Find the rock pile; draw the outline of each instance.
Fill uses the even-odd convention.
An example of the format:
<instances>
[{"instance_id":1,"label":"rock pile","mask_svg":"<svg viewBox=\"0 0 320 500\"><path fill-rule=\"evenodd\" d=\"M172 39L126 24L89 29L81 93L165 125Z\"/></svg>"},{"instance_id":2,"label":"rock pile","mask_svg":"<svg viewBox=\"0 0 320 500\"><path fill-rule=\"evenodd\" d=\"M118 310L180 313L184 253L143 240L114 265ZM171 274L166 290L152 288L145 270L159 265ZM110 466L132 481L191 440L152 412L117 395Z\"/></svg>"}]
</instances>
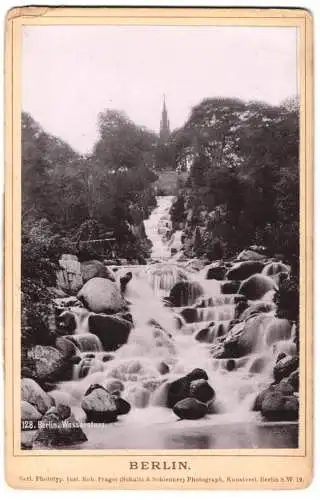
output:
<instances>
[{"instance_id":1,"label":"rock pile","mask_svg":"<svg viewBox=\"0 0 320 500\"><path fill-rule=\"evenodd\" d=\"M26 431L34 431L31 440L28 441L28 448L35 447L56 447L75 444L83 442L88 439L82 429L80 424L72 413L71 408L65 398L56 400L53 396L45 392L34 380L25 378L21 382L21 413L22 429Z\"/></svg>"},{"instance_id":2,"label":"rock pile","mask_svg":"<svg viewBox=\"0 0 320 500\"><path fill-rule=\"evenodd\" d=\"M129 403L120 397L120 394L123 387L120 382L120 385L114 384L113 387L110 383L107 387L97 384L91 385L87 390L82 401L81 406L86 414L88 422L94 422L105 423L116 422L118 416L128 414L131 408Z\"/></svg>"},{"instance_id":3,"label":"rock pile","mask_svg":"<svg viewBox=\"0 0 320 500\"><path fill-rule=\"evenodd\" d=\"M208 405L214 401L215 397L215 390L207 383L208 377L207 373L201 369L194 369L193 371L169 384L167 396L167 406L173 409L173 411L179 418L186 419L198 419L204 417L208 412Z\"/></svg>"}]
</instances>

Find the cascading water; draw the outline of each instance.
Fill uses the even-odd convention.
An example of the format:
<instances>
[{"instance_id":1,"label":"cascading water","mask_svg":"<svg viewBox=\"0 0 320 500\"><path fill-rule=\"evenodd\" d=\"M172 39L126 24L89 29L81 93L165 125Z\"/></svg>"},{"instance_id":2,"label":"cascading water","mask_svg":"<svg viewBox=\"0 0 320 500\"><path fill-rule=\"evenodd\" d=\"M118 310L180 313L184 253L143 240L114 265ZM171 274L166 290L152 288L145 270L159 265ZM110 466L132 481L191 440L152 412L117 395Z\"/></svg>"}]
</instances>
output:
<instances>
[{"instance_id":1,"label":"cascading water","mask_svg":"<svg viewBox=\"0 0 320 500\"><path fill-rule=\"evenodd\" d=\"M134 322L127 343L112 353L104 353L99 339L95 340L88 332L88 321L82 311L79 315L74 342L81 360L74 372L74 380L61 383L58 391L69 394L76 412L81 413L80 404L84 393L91 384L103 384L109 380L119 379L124 385L123 397L132 405L132 410L120 423L123 446L119 445L120 434L116 431L105 443L103 434L91 434L88 447L150 447L175 447L175 425L179 425L179 433L186 429L203 428L214 425L224 425L228 422L244 424L258 420L259 416L251 410L256 394L272 382L272 371L276 357L281 352L295 354L295 348L288 322L277 319L271 305L268 312L250 317L244 325L243 336L246 353L233 361L231 370L227 359L215 359L212 354L212 346L221 336L226 334L235 314L235 295L221 295L221 282L214 280L205 280L201 273L190 272L178 265L175 254L172 258L169 243L170 235L165 232L171 227L169 212L173 196L158 197L158 206L145 223L146 233L153 244L150 264L133 271L133 277L126 287L126 295ZM178 422L173 412L166 407L168 384L196 368L201 368L207 372L210 384L216 392L215 413L200 423L191 421ZM196 281L203 287L204 293L203 303L198 302L198 307L168 307L163 300L178 281ZM140 437L139 444L135 435L135 427L149 427L161 423L170 427L171 444L166 441L166 433L162 434L161 444L154 438ZM223 442L220 447L233 447Z\"/></svg>"},{"instance_id":2,"label":"cascading water","mask_svg":"<svg viewBox=\"0 0 320 500\"><path fill-rule=\"evenodd\" d=\"M168 243L166 236L167 232L171 229L171 224L169 212L174 198L173 196L164 196L162 197L157 197L157 207L153 211L148 220L144 221L145 229L147 236L152 242L151 258L156 259L166 259L170 257L170 250L167 243Z\"/></svg>"}]
</instances>

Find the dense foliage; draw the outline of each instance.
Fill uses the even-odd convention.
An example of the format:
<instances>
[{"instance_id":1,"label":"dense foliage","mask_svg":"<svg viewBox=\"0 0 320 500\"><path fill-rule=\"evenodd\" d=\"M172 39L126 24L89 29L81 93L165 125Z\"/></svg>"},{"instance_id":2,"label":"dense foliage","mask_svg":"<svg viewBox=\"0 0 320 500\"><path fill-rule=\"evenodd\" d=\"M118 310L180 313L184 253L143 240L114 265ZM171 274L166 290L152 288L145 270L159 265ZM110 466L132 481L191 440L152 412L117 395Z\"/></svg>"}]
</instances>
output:
<instances>
[{"instance_id":1,"label":"dense foliage","mask_svg":"<svg viewBox=\"0 0 320 500\"><path fill-rule=\"evenodd\" d=\"M40 340L42 344L50 342L49 307L48 287L55 285L59 257L64 253L77 254L80 260L116 257L143 261L150 253L150 243L147 239L141 223L150 213L156 202L153 190L155 155L157 136L145 129L136 125L120 112L107 110L99 115L99 137L91 155L81 156L62 140L49 134L27 113L22 113L21 121L22 137L22 331L23 345L29 345ZM98 245L87 242L93 240L105 240L111 236L115 239L111 243L105 242Z\"/></svg>"},{"instance_id":2,"label":"dense foliage","mask_svg":"<svg viewBox=\"0 0 320 500\"><path fill-rule=\"evenodd\" d=\"M145 242L140 246L134 230L149 214L155 203L152 185L156 178L153 169L155 159L154 154L157 137L152 133L130 121L123 113L107 110L99 115L99 127L100 135L92 154L82 157L61 140L48 134L26 113L22 113L22 167L23 201L22 219L25 238L29 237L28 229L43 219L47 221L50 229L59 239L67 237L70 241L78 242L82 239L102 239L112 231L116 239L115 245L121 256L125 256L129 244L134 248L129 257L147 256L149 247ZM101 253L108 253L107 247ZM85 231L90 226L91 232Z\"/></svg>"},{"instance_id":3,"label":"dense foliage","mask_svg":"<svg viewBox=\"0 0 320 500\"><path fill-rule=\"evenodd\" d=\"M296 100L288 100L278 107L256 102L245 103L239 99L205 99L195 107L183 128L176 132L175 158L179 168L189 168L189 177L186 189L182 191L172 211L174 218L186 211L188 214L186 232L193 236L195 244L189 244L190 255L206 255L211 252L214 242L220 241L220 245L229 256L251 244L265 245L271 254L280 253L297 268L299 249L299 119L298 106ZM184 200L183 208L181 198Z\"/></svg>"}]
</instances>

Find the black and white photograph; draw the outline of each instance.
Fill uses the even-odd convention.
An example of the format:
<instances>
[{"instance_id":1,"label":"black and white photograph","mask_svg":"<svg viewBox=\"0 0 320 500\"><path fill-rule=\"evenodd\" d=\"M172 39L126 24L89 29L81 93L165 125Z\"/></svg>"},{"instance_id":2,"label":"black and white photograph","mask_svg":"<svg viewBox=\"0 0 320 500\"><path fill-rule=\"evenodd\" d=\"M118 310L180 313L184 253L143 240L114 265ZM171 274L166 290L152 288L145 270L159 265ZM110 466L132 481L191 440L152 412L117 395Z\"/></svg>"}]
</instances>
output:
<instances>
[{"instance_id":1,"label":"black and white photograph","mask_svg":"<svg viewBox=\"0 0 320 500\"><path fill-rule=\"evenodd\" d=\"M289 26L62 25L26 25L22 31L21 78L21 450L184 450L299 449L299 364L300 174L299 119L300 115L299 46L298 28Z\"/></svg>"}]
</instances>

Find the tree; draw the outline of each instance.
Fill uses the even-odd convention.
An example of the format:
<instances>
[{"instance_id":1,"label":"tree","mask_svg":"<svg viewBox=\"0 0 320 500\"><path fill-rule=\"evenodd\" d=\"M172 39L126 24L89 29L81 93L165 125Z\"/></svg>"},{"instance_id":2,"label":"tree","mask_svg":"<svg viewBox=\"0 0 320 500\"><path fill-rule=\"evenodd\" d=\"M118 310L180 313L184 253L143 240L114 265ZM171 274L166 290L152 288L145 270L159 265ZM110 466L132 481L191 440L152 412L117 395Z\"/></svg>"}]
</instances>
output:
<instances>
[{"instance_id":1,"label":"tree","mask_svg":"<svg viewBox=\"0 0 320 500\"><path fill-rule=\"evenodd\" d=\"M154 150L158 140L156 135L143 127L136 126L124 113L113 110L107 110L99 114L98 118L98 122L100 137L95 146L93 155L96 159L103 167L111 172L127 171L133 169L141 168L152 169L154 165Z\"/></svg>"},{"instance_id":2,"label":"tree","mask_svg":"<svg viewBox=\"0 0 320 500\"><path fill-rule=\"evenodd\" d=\"M46 133L38 123L27 113L22 113L21 121L22 133L22 214L26 216L31 213L42 218L46 218L50 221L58 223L65 231L82 222L88 216L85 183L85 170L86 166L81 157L66 143L58 138Z\"/></svg>"},{"instance_id":3,"label":"tree","mask_svg":"<svg viewBox=\"0 0 320 500\"><path fill-rule=\"evenodd\" d=\"M155 206L155 198L153 194L152 184L157 179L153 171L155 161L154 152L157 142L156 135L144 128L136 125L123 113L111 110L106 110L100 114L98 119L100 134L90 161L92 165L92 179L95 202L94 215L98 220L104 220L106 224L117 227L120 221L127 221L131 223L139 223L148 216L150 208Z\"/></svg>"},{"instance_id":4,"label":"tree","mask_svg":"<svg viewBox=\"0 0 320 500\"><path fill-rule=\"evenodd\" d=\"M215 236L226 242L230 253L256 242L264 245L267 239L272 251L283 253L289 257L297 254L299 237L297 231L299 216L299 107L296 99L288 99L279 106L273 106L260 102L244 102L237 99L212 98L203 100L200 104L194 107L185 125L173 135L177 168L183 165L189 165L189 177L185 190L186 206L192 210L194 217L194 226L200 222L196 215L205 208L210 213L220 206L225 208L225 216L211 228ZM211 241L213 236L206 240Z\"/></svg>"}]
</instances>

